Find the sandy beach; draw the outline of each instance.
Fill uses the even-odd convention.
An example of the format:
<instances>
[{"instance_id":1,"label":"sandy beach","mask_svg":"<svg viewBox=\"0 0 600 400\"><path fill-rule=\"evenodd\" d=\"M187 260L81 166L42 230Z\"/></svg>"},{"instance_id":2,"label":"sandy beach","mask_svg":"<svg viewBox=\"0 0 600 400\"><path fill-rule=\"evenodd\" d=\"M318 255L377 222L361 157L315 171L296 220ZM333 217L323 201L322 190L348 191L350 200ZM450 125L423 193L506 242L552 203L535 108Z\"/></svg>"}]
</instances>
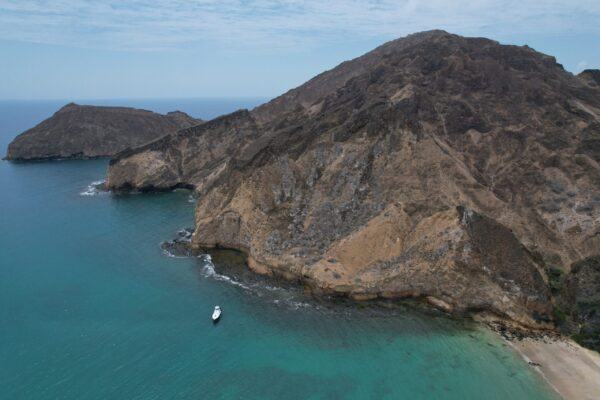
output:
<instances>
[{"instance_id":1,"label":"sandy beach","mask_svg":"<svg viewBox=\"0 0 600 400\"><path fill-rule=\"evenodd\" d=\"M510 342L523 356L550 384L565 400L595 400L600 399L600 354L582 347L573 341L566 339L556 339L546 338L542 339L532 338L526 338L522 340L515 340Z\"/></svg>"}]
</instances>

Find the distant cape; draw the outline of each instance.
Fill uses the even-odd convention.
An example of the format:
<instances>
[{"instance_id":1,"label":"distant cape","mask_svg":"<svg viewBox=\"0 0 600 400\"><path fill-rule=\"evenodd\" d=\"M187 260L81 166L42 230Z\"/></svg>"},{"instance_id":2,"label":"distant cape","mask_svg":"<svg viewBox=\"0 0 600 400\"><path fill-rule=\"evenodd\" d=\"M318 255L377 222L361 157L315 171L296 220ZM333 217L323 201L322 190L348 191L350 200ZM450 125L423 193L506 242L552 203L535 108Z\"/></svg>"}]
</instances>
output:
<instances>
[{"instance_id":1,"label":"distant cape","mask_svg":"<svg viewBox=\"0 0 600 400\"><path fill-rule=\"evenodd\" d=\"M139 146L181 129L193 126L203 122L177 110L164 115L145 110L122 107L107 107L80 105L69 103L56 112L53 116L19 135L9 144L6 159L18 161L60 159L109 157L127 148Z\"/></svg>"}]
</instances>

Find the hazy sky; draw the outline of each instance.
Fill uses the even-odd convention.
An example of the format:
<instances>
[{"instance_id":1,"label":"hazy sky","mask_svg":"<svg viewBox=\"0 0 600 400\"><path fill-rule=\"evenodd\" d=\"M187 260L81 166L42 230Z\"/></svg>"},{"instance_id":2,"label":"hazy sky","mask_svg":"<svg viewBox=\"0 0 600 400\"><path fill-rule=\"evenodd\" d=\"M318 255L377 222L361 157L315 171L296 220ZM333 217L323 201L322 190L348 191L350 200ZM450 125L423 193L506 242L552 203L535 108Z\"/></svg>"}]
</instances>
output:
<instances>
[{"instance_id":1,"label":"hazy sky","mask_svg":"<svg viewBox=\"0 0 600 400\"><path fill-rule=\"evenodd\" d=\"M531 1L473 0L424 1L408 0L355 1L325 0L288 1L268 0L171 0L151 1L53 0L0 0L0 99L80 99L121 98L274 96L300 84L314 75L343 61L358 56L384 42L416 31L438 29L469 36L485 36L504 43L525 44L545 53L554 55L569 71L576 73L585 68L600 68L600 0L535 0Z\"/></svg>"}]
</instances>

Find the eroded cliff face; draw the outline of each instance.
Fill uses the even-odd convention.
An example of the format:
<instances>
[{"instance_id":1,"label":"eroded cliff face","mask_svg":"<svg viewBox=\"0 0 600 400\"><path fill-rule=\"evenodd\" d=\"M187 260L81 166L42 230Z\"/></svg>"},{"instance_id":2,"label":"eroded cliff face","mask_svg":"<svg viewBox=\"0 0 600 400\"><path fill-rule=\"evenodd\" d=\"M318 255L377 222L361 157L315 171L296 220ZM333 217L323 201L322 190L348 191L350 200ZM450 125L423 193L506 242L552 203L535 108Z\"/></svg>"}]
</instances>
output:
<instances>
[{"instance_id":1,"label":"eroded cliff face","mask_svg":"<svg viewBox=\"0 0 600 400\"><path fill-rule=\"evenodd\" d=\"M182 112L173 112L163 115L144 110L120 107L83 106L71 103L63 107L51 117L19 135L9 144L6 159L22 161L64 158L90 158L111 156L129 147L136 147L187 127L199 124L201 120L195 119Z\"/></svg>"},{"instance_id":2,"label":"eroded cliff face","mask_svg":"<svg viewBox=\"0 0 600 400\"><path fill-rule=\"evenodd\" d=\"M600 89L565 71L554 59L526 47L504 46L484 38L465 38L434 30L390 42L365 55L317 76L311 81L254 110L237 112L115 157L109 169L108 186L113 189L165 189L185 184L195 188L198 199L193 245L199 247L223 246L246 251L251 269L307 282L316 290L362 298L420 296L449 311L488 310L531 326L546 326L552 318L552 303L546 272L548 265L568 269L572 262L600 253Z\"/></svg>"},{"instance_id":3,"label":"eroded cliff face","mask_svg":"<svg viewBox=\"0 0 600 400\"><path fill-rule=\"evenodd\" d=\"M577 76L581 79L585 81L591 86L596 87L600 87L600 70L596 69L587 69L583 71Z\"/></svg>"},{"instance_id":4,"label":"eroded cliff face","mask_svg":"<svg viewBox=\"0 0 600 400\"><path fill-rule=\"evenodd\" d=\"M194 186L200 191L218 181L222 174L226 171L228 162L234 154L237 154L248 144L259 136L258 127L248 111L242 110L178 132L137 148L125 150L110 162L107 186L114 189L135 189L143 191L160 190L167 190L177 187Z\"/></svg>"},{"instance_id":5,"label":"eroded cliff face","mask_svg":"<svg viewBox=\"0 0 600 400\"><path fill-rule=\"evenodd\" d=\"M563 277L560 283L560 293L555 311L558 326L561 331L572 335L575 340L587 347L600 351L600 256L587 258L573 265L571 273Z\"/></svg>"}]
</instances>

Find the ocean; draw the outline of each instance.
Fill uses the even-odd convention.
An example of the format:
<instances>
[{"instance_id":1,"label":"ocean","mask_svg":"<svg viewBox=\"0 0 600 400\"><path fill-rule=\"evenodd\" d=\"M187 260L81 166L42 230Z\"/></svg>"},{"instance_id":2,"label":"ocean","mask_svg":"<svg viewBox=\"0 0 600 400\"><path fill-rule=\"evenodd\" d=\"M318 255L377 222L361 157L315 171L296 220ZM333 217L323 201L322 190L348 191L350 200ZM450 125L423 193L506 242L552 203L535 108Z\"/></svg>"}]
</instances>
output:
<instances>
[{"instance_id":1,"label":"ocean","mask_svg":"<svg viewBox=\"0 0 600 400\"><path fill-rule=\"evenodd\" d=\"M452 320L441 314L405 305L337 302L312 298L300 288L255 276L246 269L239 254L222 251L198 258L176 258L162 251L161 242L175 238L179 230L193 226L194 203L187 190L170 193L119 196L96 191L90 184L104 179L108 160L0 163L0 398L5 399L374 399L558 399L541 377L507 344L485 328L466 320ZM205 119L261 103L265 99L171 99L161 100L82 101L87 104L132 106L163 112L179 109ZM0 153L5 154L7 144L17 134L50 116L66 101L4 102L0 102ZM218 304L224 309L221 322L212 324L212 308Z\"/></svg>"}]
</instances>

